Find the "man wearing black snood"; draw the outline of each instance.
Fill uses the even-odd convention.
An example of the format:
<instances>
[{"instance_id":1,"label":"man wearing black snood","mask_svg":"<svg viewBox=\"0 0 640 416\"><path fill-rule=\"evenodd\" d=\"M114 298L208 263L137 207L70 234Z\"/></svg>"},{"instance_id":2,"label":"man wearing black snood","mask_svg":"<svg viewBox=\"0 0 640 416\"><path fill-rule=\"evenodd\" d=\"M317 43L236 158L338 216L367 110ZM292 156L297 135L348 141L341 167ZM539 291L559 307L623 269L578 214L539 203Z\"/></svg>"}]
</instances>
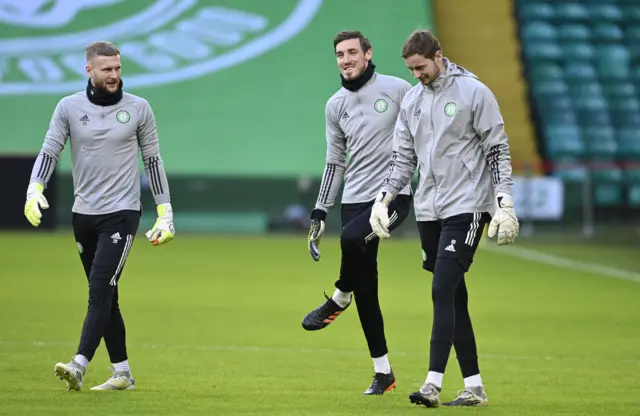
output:
<instances>
[{"instance_id":1,"label":"man wearing black snood","mask_svg":"<svg viewBox=\"0 0 640 416\"><path fill-rule=\"evenodd\" d=\"M88 307L76 353L69 363L60 362L54 365L54 374L64 381L69 391L81 391L87 368L103 338L113 369L113 374L102 385L94 386L92 390L132 390L135 383L129 364L126 342L126 330L119 302L119 284L138 228L141 215L140 182L137 155L141 154L156 206L158 217L152 229L145 234L153 246L171 241L175 235L169 189L160 152L155 118L150 105L145 99L122 91L120 52L113 44L106 42L94 42L87 47L86 54L88 79L86 89L60 99L52 116L43 145L32 170L25 206L25 216L34 227L39 226L42 215L40 209L49 208L44 192L65 145L70 143L75 200L72 208L74 237L88 284Z\"/></svg>"},{"instance_id":2,"label":"man wearing black snood","mask_svg":"<svg viewBox=\"0 0 640 416\"><path fill-rule=\"evenodd\" d=\"M389 361L382 314L378 298L378 277L377 258L379 239L370 226L369 219L377 192L388 170L397 115L404 95L412 86L402 79L377 73L372 60L372 48L369 40L358 31L342 31L334 39L333 46L339 69L342 87L328 100L325 111L327 152L323 177L315 207L311 215L311 225L308 238L308 247L311 257L316 261L320 260L320 241L324 231L326 215L334 205L343 181L344 185L341 203L342 232L340 237L341 251L341 265L339 277L335 283L336 291L323 304L307 314L302 323L306 330L320 330L331 323L349 307L353 296L374 367L374 380L364 394L379 395L394 389L396 382ZM387 211L392 221L391 230L397 228L409 214L412 198L411 185L407 185Z\"/></svg>"}]
</instances>

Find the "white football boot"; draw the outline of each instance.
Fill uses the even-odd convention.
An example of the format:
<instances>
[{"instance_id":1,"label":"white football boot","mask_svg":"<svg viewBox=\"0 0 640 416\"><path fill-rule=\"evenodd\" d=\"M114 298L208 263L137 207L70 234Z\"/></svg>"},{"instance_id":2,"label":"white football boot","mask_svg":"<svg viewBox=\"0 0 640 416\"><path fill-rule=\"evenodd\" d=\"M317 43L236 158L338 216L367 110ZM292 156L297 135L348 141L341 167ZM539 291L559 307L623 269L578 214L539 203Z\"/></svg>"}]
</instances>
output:
<instances>
[{"instance_id":1,"label":"white football boot","mask_svg":"<svg viewBox=\"0 0 640 416\"><path fill-rule=\"evenodd\" d=\"M444 406L488 406L488 401L487 396L483 386L478 386L476 387L469 387L462 390L458 391L457 396L453 401L443 403Z\"/></svg>"},{"instance_id":2,"label":"white football boot","mask_svg":"<svg viewBox=\"0 0 640 416\"><path fill-rule=\"evenodd\" d=\"M411 403L418 405L422 405L426 407L433 408L438 407L440 403L440 393L441 389L435 385L429 382L425 382L423 386L417 391L410 394L409 398Z\"/></svg>"},{"instance_id":3,"label":"white football boot","mask_svg":"<svg viewBox=\"0 0 640 416\"><path fill-rule=\"evenodd\" d=\"M106 390L134 390L135 381L132 376L130 371L122 372L118 372L113 369L113 374L107 381L100 385L91 388L91 390L99 391Z\"/></svg>"},{"instance_id":4,"label":"white football boot","mask_svg":"<svg viewBox=\"0 0 640 416\"><path fill-rule=\"evenodd\" d=\"M67 387L67 391L75 390L76 391L80 391L82 387L83 383L83 379L87 368L72 360L68 363L57 363L54 368L54 374L61 379L65 381Z\"/></svg>"}]
</instances>

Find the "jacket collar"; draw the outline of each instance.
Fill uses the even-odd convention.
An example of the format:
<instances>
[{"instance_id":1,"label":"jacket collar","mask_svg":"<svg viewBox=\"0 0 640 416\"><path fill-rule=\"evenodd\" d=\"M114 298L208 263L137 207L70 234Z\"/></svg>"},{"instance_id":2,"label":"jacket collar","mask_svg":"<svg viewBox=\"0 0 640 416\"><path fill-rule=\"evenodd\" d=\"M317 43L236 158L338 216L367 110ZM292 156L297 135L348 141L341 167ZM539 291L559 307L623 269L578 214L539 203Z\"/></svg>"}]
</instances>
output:
<instances>
[{"instance_id":1,"label":"jacket collar","mask_svg":"<svg viewBox=\"0 0 640 416\"><path fill-rule=\"evenodd\" d=\"M479 78L475 74L447 59L448 58L443 58L445 68L436 80L429 85L423 87L423 92L438 93L451 86L457 77L471 77L477 79Z\"/></svg>"},{"instance_id":2,"label":"jacket collar","mask_svg":"<svg viewBox=\"0 0 640 416\"><path fill-rule=\"evenodd\" d=\"M443 58L444 69L436 79L432 83L427 85L423 85L424 92L438 93L445 89L448 85L452 77L450 76L454 66L450 62L447 58Z\"/></svg>"}]
</instances>

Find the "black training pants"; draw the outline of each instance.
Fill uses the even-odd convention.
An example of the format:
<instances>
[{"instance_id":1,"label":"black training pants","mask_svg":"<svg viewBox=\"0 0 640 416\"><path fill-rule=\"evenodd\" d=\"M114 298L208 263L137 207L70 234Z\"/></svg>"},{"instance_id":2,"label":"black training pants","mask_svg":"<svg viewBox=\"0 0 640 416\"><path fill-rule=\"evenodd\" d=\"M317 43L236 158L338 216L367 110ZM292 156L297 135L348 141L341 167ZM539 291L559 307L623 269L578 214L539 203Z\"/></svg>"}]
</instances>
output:
<instances>
[{"instance_id":1,"label":"black training pants","mask_svg":"<svg viewBox=\"0 0 640 416\"><path fill-rule=\"evenodd\" d=\"M118 283L138 228L141 212L127 210L103 215L86 215L73 213L73 228L81 259L88 280L89 292L88 310L84 323L77 353L85 356L88 360L92 359L103 336L111 363L121 362L127 359L125 326L118 302Z\"/></svg>"},{"instance_id":2,"label":"black training pants","mask_svg":"<svg viewBox=\"0 0 640 416\"><path fill-rule=\"evenodd\" d=\"M418 222L423 254L423 269L433 272L432 295L434 315L430 348L430 364L429 371L444 373L452 345L454 346L463 377L479 374L479 367L475 337L468 308L468 295L464 277L471 265L485 226L490 219L489 213L474 213L453 216L440 221Z\"/></svg>"},{"instance_id":3,"label":"black training pants","mask_svg":"<svg viewBox=\"0 0 640 416\"><path fill-rule=\"evenodd\" d=\"M352 204L342 204L341 263L340 277L335 283L336 287L344 292L353 292L358 314L369 349L372 358L378 358L388 353L384 331L384 324L378 298L378 279L377 258L379 239L372 230L369 221L374 201L366 203ZM407 195L398 195L389 206L390 231L395 229L407 218L411 205L412 197Z\"/></svg>"}]
</instances>

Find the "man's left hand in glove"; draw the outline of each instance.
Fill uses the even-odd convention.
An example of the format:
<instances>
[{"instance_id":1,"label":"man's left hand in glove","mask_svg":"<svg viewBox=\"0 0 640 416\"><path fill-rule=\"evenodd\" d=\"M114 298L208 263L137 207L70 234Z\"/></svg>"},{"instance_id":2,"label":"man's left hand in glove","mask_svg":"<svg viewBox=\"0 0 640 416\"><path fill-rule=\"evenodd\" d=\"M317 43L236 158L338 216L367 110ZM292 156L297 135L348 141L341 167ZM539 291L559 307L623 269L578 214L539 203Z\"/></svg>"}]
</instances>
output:
<instances>
[{"instance_id":1,"label":"man's left hand in glove","mask_svg":"<svg viewBox=\"0 0 640 416\"><path fill-rule=\"evenodd\" d=\"M515 213L513 199L510 195L503 193L497 193L497 208L495 213L493 216L488 229L488 237L493 238L497 233L497 245L504 245L513 244L519 233L519 223Z\"/></svg>"},{"instance_id":2,"label":"man's left hand in glove","mask_svg":"<svg viewBox=\"0 0 640 416\"><path fill-rule=\"evenodd\" d=\"M173 211L170 203L165 203L157 206L157 211L158 217L153 227L145 235L154 246L164 244L172 240L175 236L175 232L173 220Z\"/></svg>"}]
</instances>

